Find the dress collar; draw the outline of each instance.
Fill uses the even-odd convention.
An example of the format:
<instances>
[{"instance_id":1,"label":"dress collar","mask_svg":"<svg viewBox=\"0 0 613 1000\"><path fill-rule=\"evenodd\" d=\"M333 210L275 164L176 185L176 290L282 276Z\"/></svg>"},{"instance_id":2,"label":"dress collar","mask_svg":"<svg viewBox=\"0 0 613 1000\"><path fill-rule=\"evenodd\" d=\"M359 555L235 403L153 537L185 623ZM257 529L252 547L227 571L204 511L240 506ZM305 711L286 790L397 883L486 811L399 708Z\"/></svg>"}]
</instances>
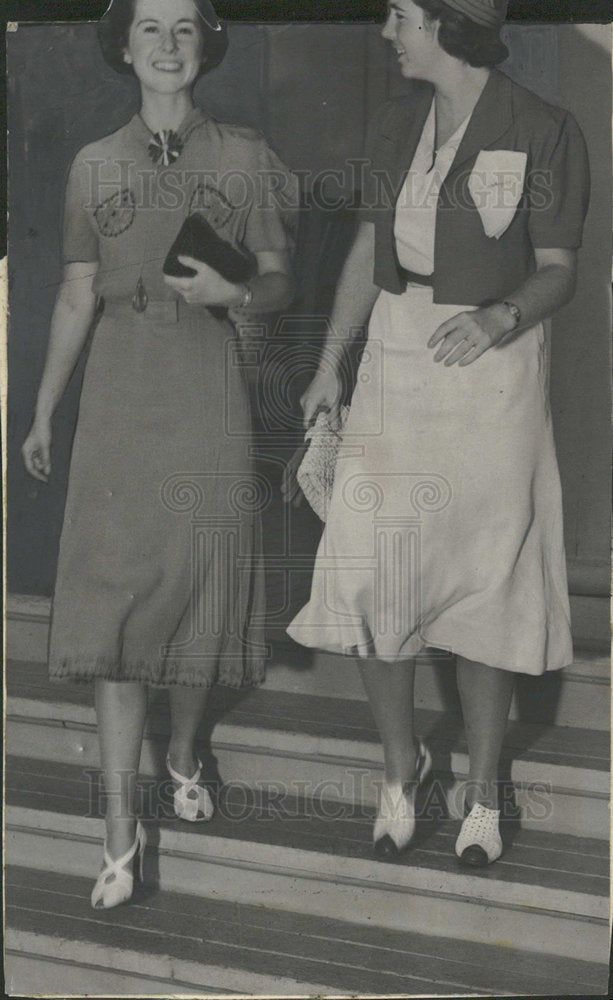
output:
<instances>
[{"instance_id":1,"label":"dress collar","mask_svg":"<svg viewBox=\"0 0 613 1000\"><path fill-rule=\"evenodd\" d=\"M175 133L180 142L184 146L192 132L201 124L208 120L204 112L198 107L193 107L183 120ZM144 148L147 152L154 138L154 134L145 123L140 114L136 113L131 120L129 124L132 131L138 141Z\"/></svg>"}]
</instances>

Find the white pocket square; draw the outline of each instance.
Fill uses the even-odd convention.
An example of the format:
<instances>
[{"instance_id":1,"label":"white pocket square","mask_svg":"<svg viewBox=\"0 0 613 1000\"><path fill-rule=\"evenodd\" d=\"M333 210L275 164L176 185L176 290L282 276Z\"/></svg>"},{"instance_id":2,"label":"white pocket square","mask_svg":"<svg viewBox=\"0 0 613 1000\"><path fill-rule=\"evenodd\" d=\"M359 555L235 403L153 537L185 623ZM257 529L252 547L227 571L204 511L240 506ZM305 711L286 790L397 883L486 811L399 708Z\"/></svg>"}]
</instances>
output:
<instances>
[{"instance_id":1,"label":"white pocket square","mask_svg":"<svg viewBox=\"0 0 613 1000\"><path fill-rule=\"evenodd\" d=\"M525 152L506 150L484 150L479 153L468 183L471 196L480 214L487 237L499 239L511 224L524 190L527 156Z\"/></svg>"}]
</instances>

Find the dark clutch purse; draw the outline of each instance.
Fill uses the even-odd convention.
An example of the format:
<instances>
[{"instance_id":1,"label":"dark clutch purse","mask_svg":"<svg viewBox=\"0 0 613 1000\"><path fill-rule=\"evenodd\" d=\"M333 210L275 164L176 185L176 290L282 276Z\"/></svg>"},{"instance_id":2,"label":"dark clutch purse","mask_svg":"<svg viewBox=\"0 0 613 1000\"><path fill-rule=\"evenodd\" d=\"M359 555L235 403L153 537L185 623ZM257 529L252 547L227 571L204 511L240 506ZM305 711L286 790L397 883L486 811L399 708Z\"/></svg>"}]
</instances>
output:
<instances>
[{"instance_id":1,"label":"dark clutch purse","mask_svg":"<svg viewBox=\"0 0 613 1000\"><path fill-rule=\"evenodd\" d=\"M210 266L227 280L233 283L247 282L256 272L256 264L254 256L223 239L202 214L196 212L188 216L166 258L163 268L164 275L175 277L193 277L197 272L179 262L179 255L189 256Z\"/></svg>"}]
</instances>

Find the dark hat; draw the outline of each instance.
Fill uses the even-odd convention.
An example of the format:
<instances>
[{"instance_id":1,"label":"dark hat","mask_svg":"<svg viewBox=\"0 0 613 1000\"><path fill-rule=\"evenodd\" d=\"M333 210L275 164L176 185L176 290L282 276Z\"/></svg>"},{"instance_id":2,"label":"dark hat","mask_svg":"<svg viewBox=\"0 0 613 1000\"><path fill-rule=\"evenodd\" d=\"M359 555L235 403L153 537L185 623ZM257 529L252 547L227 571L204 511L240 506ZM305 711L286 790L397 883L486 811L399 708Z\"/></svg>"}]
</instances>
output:
<instances>
[{"instance_id":1,"label":"dark hat","mask_svg":"<svg viewBox=\"0 0 613 1000\"><path fill-rule=\"evenodd\" d=\"M500 28L505 21L508 4L508 0L444 0L447 6L461 13L480 26L490 28Z\"/></svg>"},{"instance_id":2,"label":"dark hat","mask_svg":"<svg viewBox=\"0 0 613 1000\"><path fill-rule=\"evenodd\" d=\"M200 17L205 23L209 30L217 32L221 32L223 28L211 3L210 0L195 0L195 6Z\"/></svg>"},{"instance_id":3,"label":"dark hat","mask_svg":"<svg viewBox=\"0 0 613 1000\"><path fill-rule=\"evenodd\" d=\"M196 0L195 4L199 15L211 30L218 31L222 30L219 20L210 0ZM110 0L103 17L108 16L113 6L114 0Z\"/></svg>"}]
</instances>

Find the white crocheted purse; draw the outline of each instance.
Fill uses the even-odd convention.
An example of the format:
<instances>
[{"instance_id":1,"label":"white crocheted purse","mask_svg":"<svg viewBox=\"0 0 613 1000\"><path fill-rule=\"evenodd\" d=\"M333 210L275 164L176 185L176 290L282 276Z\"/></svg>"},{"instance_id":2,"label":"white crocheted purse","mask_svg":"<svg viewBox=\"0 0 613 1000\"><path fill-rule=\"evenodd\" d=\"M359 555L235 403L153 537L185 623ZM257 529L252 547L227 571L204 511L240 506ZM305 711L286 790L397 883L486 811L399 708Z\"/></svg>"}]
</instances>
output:
<instances>
[{"instance_id":1,"label":"white crocheted purse","mask_svg":"<svg viewBox=\"0 0 613 1000\"><path fill-rule=\"evenodd\" d=\"M328 412L320 412L314 424L307 432L305 439L309 446L297 471L296 476L298 483L311 507L322 521L326 521L334 483L335 468L339 450L343 439L343 434L350 408L344 405L340 411L340 425L335 428L330 424Z\"/></svg>"}]
</instances>

